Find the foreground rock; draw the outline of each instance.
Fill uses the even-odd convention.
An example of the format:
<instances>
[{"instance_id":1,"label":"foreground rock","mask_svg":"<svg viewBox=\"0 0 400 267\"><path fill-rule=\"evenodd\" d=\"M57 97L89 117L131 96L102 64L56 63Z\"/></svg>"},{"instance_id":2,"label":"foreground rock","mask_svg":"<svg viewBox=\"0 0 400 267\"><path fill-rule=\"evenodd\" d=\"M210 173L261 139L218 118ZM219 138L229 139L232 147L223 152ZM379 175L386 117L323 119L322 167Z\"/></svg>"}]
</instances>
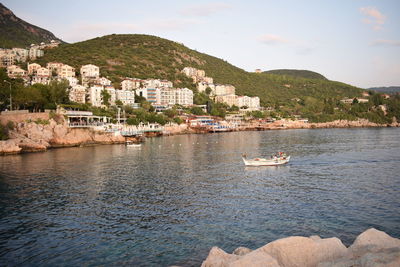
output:
<instances>
[{"instance_id":1,"label":"foreground rock","mask_svg":"<svg viewBox=\"0 0 400 267\"><path fill-rule=\"evenodd\" d=\"M257 266L282 266L286 267L305 266L389 266L400 266L400 240L392 237L381 231L371 228L358 236L353 244L347 249L338 238L330 238L322 239L318 236L306 237L301 237L297 236L280 239L267 244L262 247L252 251L243 247L236 249L233 254L229 254L217 247L212 248L206 260L202 263L202 267L226 267L230 266L234 267Z\"/></svg>"}]
</instances>

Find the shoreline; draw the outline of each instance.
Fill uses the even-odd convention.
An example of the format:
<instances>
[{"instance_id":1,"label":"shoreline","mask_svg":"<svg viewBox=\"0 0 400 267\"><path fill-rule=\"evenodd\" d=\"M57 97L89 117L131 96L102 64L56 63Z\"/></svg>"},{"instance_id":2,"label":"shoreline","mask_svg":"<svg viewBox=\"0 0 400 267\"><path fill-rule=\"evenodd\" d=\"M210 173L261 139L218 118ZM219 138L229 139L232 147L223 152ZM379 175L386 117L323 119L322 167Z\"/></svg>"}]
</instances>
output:
<instances>
[{"instance_id":1,"label":"shoreline","mask_svg":"<svg viewBox=\"0 0 400 267\"><path fill-rule=\"evenodd\" d=\"M50 149L54 149L72 147L79 147L114 144L122 144L129 140L138 142L142 141L140 137L126 137L113 133L103 132L88 128L69 128L64 120L58 122L53 119L49 119L49 123L45 125L33 122L19 121L13 121L16 125L14 130L10 130L10 139L2 141L0 141L0 155L3 156L25 153L44 152ZM343 120L321 123L307 123L296 121L282 120L266 124L254 123L244 126L232 129L225 129L222 131L215 131L202 127L190 127L186 124L170 126L165 126L165 134L155 134L149 133L145 137L153 137L177 135L229 132L244 131L265 131L276 130L299 129L316 129L339 128L373 128L400 127L400 123L384 124L385 125L372 123L365 119L361 119L356 121L347 121Z\"/></svg>"}]
</instances>

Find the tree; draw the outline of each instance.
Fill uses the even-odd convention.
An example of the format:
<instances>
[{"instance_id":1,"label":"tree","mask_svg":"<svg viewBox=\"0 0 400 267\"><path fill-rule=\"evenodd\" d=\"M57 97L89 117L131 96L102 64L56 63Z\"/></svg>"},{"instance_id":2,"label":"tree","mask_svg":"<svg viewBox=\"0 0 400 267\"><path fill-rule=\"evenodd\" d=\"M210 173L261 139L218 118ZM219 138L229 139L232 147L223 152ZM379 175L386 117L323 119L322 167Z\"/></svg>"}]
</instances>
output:
<instances>
[{"instance_id":1,"label":"tree","mask_svg":"<svg viewBox=\"0 0 400 267\"><path fill-rule=\"evenodd\" d=\"M371 96L370 99L370 100L374 106L378 106L383 104L383 97L379 94L375 94Z\"/></svg>"},{"instance_id":2,"label":"tree","mask_svg":"<svg viewBox=\"0 0 400 267\"><path fill-rule=\"evenodd\" d=\"M127 119L126 122L128 125L137 125L135 126L139 125L140 121L138 118L135 118L131 117Z\"/></svg>"},{"instance_id":3,"label":"tree","mask_svg":"<svg viewBox=\"0 0 400 267\"><path fill-rule=\"evenodd\" d=\"M192 107L190 110L191 113L195 115L204 115L203 109L199 107Z\"/></svg>"},{"instance_id":4,"label":"tree","mask_svg":"<svg viewBox=\"0 0 400 267\"><path fill-rule=\"evenodd\" d=\"M69 101L68 92L69 82L65 79L61 81L54 80L49 83L48 88L49 93L48 98L49 96L48 102L53 103L56 105L58 104L62 104L70 102Z\"/></svg>"},{"instance_id":5,"label":"tree","mask_svg":"<svg viewBox=\"0 0 400 267\"><path fill-rule=\"evenodd\" d=\"M123 106L123 102L120 100L116 100L115 104L117 105L115 106Z\"/></svg>"},{"instance_id":6,"label":"tree","mask_svg":"<svg viewBox=\"0 0 400 267\"><path fill-rule=\"evenodd\" d=\"M213 90L209 87L208 86L205 90L205 92L207 95L211 95L210 94L212 91Z\"/></svg>"},{"instance_id":7,"label":"tree","mask_svg":"<svg viewBox=\"0 0 400 267\"><path fill-rule=\"evenodd\" d=\"M176 109L174 108L170 109L168 109L163 111L163 112L166 116L170 118L174 118L178 113Z\"/></svg>"},{"instance_id":8,"label":"tree","mask_svg":"<svg viewBox=\"0 0 400 267\"><path fill-rule=\"evenodd\" d=\"M235 105L232 105L229 109L229 111L233 112L238 111L239 111L239 107Z\"/></svg>"},{"instance_id":9,"label":"tree","mask_svg":"<svg viewBox=\"0 0 400 267\"><path fill-rule=\"evenodd\" d=\"M255 118L259 118L261 119L265 117L264 113L260 111L256 110L257 111L252 111L251 114L252 117Z\"/></svg>"},{"instance_id":10,"label":"tree","mask_svg":"<svg viewBox=\"0 0 400 267\"><path fill-rule=\"evenodd\" d=\"M101 92L101 96L102 102L105 106L109 107L110 105L109 101L111 97L111 96L106 89L103 89Z\"/></svg>"},{"instance_id":11,"label":"tree","mask_svg":"<svg viewBox=\"0 0 400 267\"><path fill-rule=\"evenodd\" d=\"M183 123L183 121L180 117L176 117L172 120L179 125Z\"/></svg>"}]
</instances>

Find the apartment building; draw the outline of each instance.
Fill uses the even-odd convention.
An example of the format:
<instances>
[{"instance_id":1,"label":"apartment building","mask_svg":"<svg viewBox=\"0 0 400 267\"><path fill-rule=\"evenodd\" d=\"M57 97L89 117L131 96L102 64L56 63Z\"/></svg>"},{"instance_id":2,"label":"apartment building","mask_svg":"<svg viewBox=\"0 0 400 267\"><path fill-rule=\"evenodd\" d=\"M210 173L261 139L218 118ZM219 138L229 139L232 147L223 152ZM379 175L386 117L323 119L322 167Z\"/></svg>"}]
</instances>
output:
<instances>
[{"instance_id":1,"label":"apartment building","mask_svg":"<svg viewBox=\"0 0 400 267\"><path fill-rule=\"evenodd\" d=\"M185 106L192 106L193 104L193 91L187 88L176 89L176 103L174 104L177 104Z\"/></svg>"},{"instance_id":2,"label":"apartment building","mask_svg":"<svg viewBox=\"0 0 400 267\"><path fill-rule=\"evenodd\" d=\"M116 94L116 99L121 101L123 104L124 105L131 105L135 103L135 94L133 91L129 90L115 90Z\"/></svg>"},{"instance_id":3,"label":"apartment building","mask_svg":"<svg viewBox=\"0 0 400 267\"><path fill-rule=\"evenodd\" d=\"M226 95L218 95L215 97L215 101L220 103L224 103L228 105L229 106L237 105L237 100L238 96L233 94L230 94Z\"/></svg>"},{"instance_id":4,"label":"apartment building","mask_svg":"<svg viewBox=\"0 0 400 267\"><path fill-rule=\"evenodd\" d=\"M245 106L249 109L254 110L258 110L260 107L260 98L258 97L240 96L238 96L237 101L237 105L240 109L241 108Z\"/></svg>"},{"instance_id":5,"label":"apartment building","mask_svg":"<svg viewBox=\"0 0 400 267\"><path fill-rule=\"evenodd\" d=\"M25 77L27 74L27 72L19 67L15 65L12 65L7 67L7 75L11 78L16 78Z\"/></svg>"},{"instance_id":6,"label":"apartment building","mask_svg":"<svg viewBox=\"0 0 400 267\"><path fill-rule=\"evenodd\" d=\"M99 67L92 64L87 64L89 65L83 65L80 70L80 72L82 79L85 78L98 78L100 74L99 69Z\"/></svg>"},{"instance_id":7,"label":"apartment building","mask_svg":"<svg viewBox=\"0 0 400 267\"><path fill-rule=\"evenodd\" d=\"M86 87L85 87L81 85L76 85L72 87L69 92L69 97L70 101L77 103L80 103L85 104L86 102Z\"/></svg>"},{"instance_id":8,"label":"apartment building","mask_svg":"<svg viewBox=\"0 0 400 267\"><path fill-rule=\"evenodd\" d=\"M75 68L72 67L68 65L64 64L61 67L59 74L58 72L59 77L64 78L75 77Z\"/></svg>"},{"instance_id":9,"label":"apartment building","mask_svg":"<svg viewBox=\"0 0 400 267\"><path fill-rule=\"evenodd\" d=\"M134 90L140 88L143 83L144 85L144 81L140 79L132 78L127 78L121 82L121 88L124 90Z\"/></svg>"},{"instance_id":10,"label":"apartment building","mask_svg":"<svg viewBox=\"0 0 400 267\"><path fill-rule=\"evenodd\" d=\"M136 90L136 94L140 96L145 97L147 101L148 101L152 104L156 105L161 103L161 90L158 88L140 88Z\"/></svg>"},{"instance_id":11,"label":"apartment building","mask_svg":"<svg viewBox=\"0 0 400 267\"><path fill-rule=\"evenodd\" d=\"M59 62L49 62L48 64L47 62L46 68L48 68L52 74L53 72L56 73L58 75L61 71L61 69L64 64Z\"/></svg>"},{"instance_id":12,"label":"apartment building","mask_svg":"<svg viewBox=\"0 0 400 267\"><path fill-rule=\"evenodd\" d=\"M27 66L28 71L28 75L34 75L36 74L38 69L41 68L41 65L40 65L36 63L29 64L29 62Z\"/></svg>"}]
</instances>

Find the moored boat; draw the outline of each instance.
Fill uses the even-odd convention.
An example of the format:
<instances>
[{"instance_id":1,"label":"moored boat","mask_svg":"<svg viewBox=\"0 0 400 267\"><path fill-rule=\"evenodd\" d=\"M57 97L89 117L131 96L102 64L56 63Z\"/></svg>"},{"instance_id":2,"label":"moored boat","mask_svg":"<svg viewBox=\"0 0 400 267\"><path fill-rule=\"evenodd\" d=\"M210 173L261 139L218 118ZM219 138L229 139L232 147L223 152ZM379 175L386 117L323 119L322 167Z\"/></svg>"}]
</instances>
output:
<instances>
[{"instance_id":1,"label":"moored boat","mask_svg":"<svg viewBox=\"0 0 400 267\"><path fill-rule=\"evenodd\" d=\"M127 147L141 147L141 144L139 143L135 143L131 141L127 141L126 144Z\"/></svg>"},{"instance_id":2,"label":"moored boat","mask_svg":"<svg viewBox=\"0 0 400 267\"><path fill-rule=\"evenodd\" d=\"M288 163L290 160L290 156L286 156L285 154L281 153L280 152L279 156L274 156L269 159L263 158L259 158L247 159L247 157L244 153L242 156L243 161L246 167L247 166L271 166L282 165Z\"/></svg>"}]
</instances>

